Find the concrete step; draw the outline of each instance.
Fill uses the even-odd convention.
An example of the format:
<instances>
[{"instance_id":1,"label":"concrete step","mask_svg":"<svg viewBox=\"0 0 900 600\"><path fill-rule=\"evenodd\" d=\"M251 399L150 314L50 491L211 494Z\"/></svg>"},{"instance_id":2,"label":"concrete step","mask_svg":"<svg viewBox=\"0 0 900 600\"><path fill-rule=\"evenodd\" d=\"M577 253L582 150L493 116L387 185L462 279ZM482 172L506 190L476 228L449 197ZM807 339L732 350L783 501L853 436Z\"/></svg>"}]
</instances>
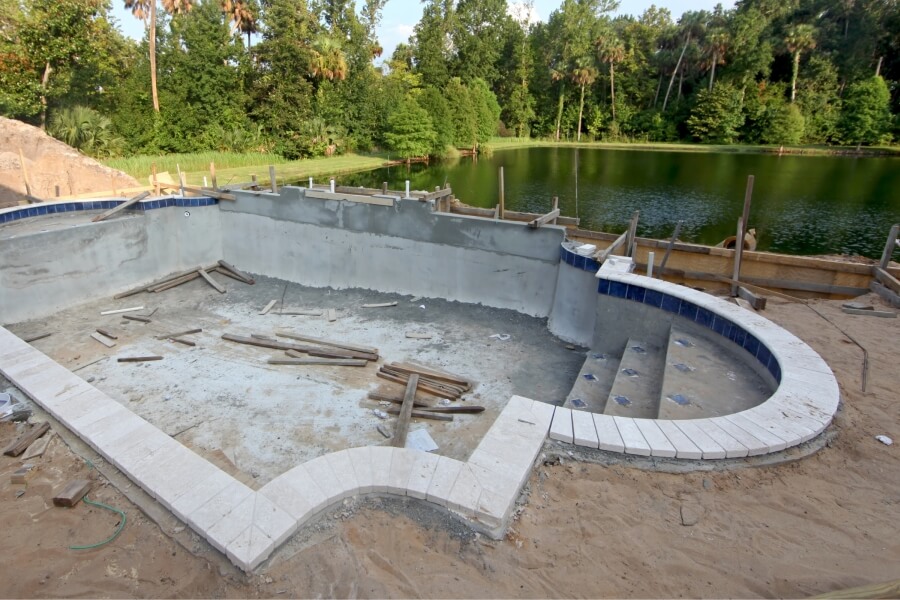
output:
<instances>
[{"instance_id":1,"label":"concrete step","mask_svg":"<svg viewBox=\"0 0 900 600\"><path fill-rule=\"evenodd\" d=\"M707 418L736 413L753 407L765 400L771 393L766 383L746 362L753 358L740 355L738 350L734 350L685 328L673 325L670 333L659 403L659 419L684 419Z\"/></svg>"},{"instance_id":2,"label":"concrete step","mask_svg":"<svg viewBox=\"0 0 900 600\"><path fill-rule=\"evenodd\" d=\"M659 410L659 402L665 358L666 348L654 347L630 337L625 348L604 411L607 415L637 418L656 418Z\"/></svg>"},{"instance_id":3,"label":"concrete step","mask_svg":"<svg viewBox=\"0 0 900 600\"><path fill-rule=\"evenodd\" d=\"M589 351L575 382L563 406L576 410L582 410L597 413L603 412L616 375L620 357L612 355Z\"/></svg>"}]
</instances>

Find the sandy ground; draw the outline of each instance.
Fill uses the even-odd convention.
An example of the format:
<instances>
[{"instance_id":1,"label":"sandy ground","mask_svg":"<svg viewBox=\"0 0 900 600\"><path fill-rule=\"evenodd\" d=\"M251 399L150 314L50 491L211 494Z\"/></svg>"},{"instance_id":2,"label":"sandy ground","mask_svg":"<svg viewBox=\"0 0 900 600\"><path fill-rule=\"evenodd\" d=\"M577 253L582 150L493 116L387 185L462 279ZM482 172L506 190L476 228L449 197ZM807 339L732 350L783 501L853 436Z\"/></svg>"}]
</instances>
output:
<instances>
[{"instance_id":1,"label":"sandy ground","mask_svg":"<svg viewBox=\"0 0 900 600\"><path fill-rule=\"evenodd\" d=\"M251 577L236 572L227 561L122 482L104 486L101 475L92 497L125 510L130 520L118 540L96 550L72 551L67 545L102 540L116 526L117 515L81 504L72 509L51 508L51 490L71 477L89 474L89 466L57 439L47 457L35 461L41 469L18 500L8 477L21 461L0 456L0 511L6 555L0 565L0 595L31 597L414 597L798 597L900 577L900 542L897 533L900 499L900 444L885 446L873 438L882 433L900 441L896 342L900 328L897 320L843 315L839 302L816 301L814 307L869 349L870 367L867 394L860 391L861 351L833 326L804 306L770 299L765 315L803 337L830 363L840 381L844 404L831 430L833 437L816 455L777 466L721 468L685 474L657 472L649 462L607 460L605 464L548 458L535 468L516 520L504 542L487 541L445 515L416 501L363 499L335 507L297 534ZM12 424L0 427L0 444L15 436ZM133 497L163 524L157 526L128 497Z\"/></svg>"}]
</instances>

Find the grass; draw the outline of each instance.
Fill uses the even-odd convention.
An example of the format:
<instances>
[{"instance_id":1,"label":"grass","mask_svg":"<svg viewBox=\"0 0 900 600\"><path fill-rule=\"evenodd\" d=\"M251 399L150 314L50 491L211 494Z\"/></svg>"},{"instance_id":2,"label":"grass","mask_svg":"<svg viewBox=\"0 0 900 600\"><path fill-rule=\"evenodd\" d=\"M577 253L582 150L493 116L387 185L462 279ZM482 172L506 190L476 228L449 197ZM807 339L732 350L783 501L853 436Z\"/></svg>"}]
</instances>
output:
<instances>
[{"instance_id":1,"label":"grass","mask_svg":"<svg viewBox=\"0 0 900 600\"><path fill-rule=\"evenodd\" d=\"M250 181L252 174L256 174L261 183L269 181L268 166L275 165L278 182L297 181L311 177L320 177L373 169L383 166L387 161L387 155L363 155L355 154L290 161L273 154L250 153L199 152L187 154L172 154L161 156L142 155L103 161L105 165L125 172L142 182L146 182L155 162L158 173L169 172L176 181L178 168L185 173L186 183L194 185L202 184L204 176L209 177L210 162L215 162L218 185Z\"/></svg>"},{"instance_id":2,"label":"grass","mask_svg":"<svg viewBox=\"0 0 900 600\"><path fill-rule=\"evenodd\" d=\"M726 145L698 144L678 142L606 142L588 141L578 142L574 141L508 137L494 137L489 143L493 150L534 147L587 147L613 149L713 153L742 153L746 154L775 153L779 152L779 146L763 145L748 145L740 144ZM809 145L805 146L784 146L784 154L823 155L840 155L844 154L863 155L883 155L900 156L900 148L893 146L881 146L863 147L858 152L855 146L840 146Z\"/></svg>"}]
</instances>

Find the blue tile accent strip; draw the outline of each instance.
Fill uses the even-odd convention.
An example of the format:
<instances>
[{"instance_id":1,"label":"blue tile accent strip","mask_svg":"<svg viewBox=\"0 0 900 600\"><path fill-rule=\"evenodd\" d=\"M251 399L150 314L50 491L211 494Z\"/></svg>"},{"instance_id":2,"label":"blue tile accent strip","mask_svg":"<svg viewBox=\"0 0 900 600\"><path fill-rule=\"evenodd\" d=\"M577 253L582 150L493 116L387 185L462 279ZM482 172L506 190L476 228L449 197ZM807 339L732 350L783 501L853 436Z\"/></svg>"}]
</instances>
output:
<instances>
[{"instance_id":1,"label":"blue tile accent strip","mask_svg":"<svg viewBox=\"0 0 900 600\"><path fill-rule=\"evenodd\" d=\"M598 284L598 294L642 303L683 317L711 330L741 347L754 357L774 378L780 385L781 379L781 370L776 359L769 349L753 335L724 317L690 302L669 294L644 288L638 285L619 282L601 278ZM561 259L568 264L572 264L576 255L563 248ZM588 264L597 262L587 259Z\"/></svg>"},{"instance_id":2,"label":"blue tile accent strip","mask_svg":"<svg viewBox=\"0 0 900 600\"><path fill-rule=\"evenodd\" d=\"M570 250L563 245L561 245L560 256L561 261L578 269L594 273L598 271L600 266L599 263L590 257L580 255Z\"/></svg>"},{"instance_id":3,"label":"blue tile accent strip","mask_svg":"<svg viewBox=\"0 0 900 600\"><path fill-rule=\"evenodd\" d=\"M0 210L0 224L8 223L22 219L60 213L88 210L108 210L124 202L124 200L91 200L86 201L59 203L47 203ZM182 207L198 207L215 205L219 202L215 198L207 197L186 198L178 197L170 197L161 199L141 201L125 210L144 211L175 206ZM570 264L575 265L575 259L567 260L566 253L578 256L562 248L560 257ZM586 257L580 257L585 259L585 263L595 263L594 272L599 268L595 261ZM585 265L584 270L592 270Z\"/></svg>"}]
</instances>

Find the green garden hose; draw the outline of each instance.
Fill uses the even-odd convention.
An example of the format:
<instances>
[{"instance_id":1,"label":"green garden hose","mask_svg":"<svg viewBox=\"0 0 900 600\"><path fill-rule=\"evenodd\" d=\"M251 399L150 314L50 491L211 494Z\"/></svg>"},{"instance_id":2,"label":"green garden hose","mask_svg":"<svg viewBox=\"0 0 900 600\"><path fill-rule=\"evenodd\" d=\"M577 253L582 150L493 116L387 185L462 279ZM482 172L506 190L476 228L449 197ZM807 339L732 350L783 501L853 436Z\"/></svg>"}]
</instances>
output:
<instances>
[{"instance_id":1,"label":"green garden hose","mask_svg":"<svg viewBox=\"0 0 900 600\"><path fill-rule=\"evenodd\" d=\"M126 523L126 516L123 511L99 502L92 501L86 495L83 499L84 503L106 509L116 513L122 518L115 532L108 539L94 544L75 546L69 546L69 549L76 550L84 550L98 548L114 540L122 531Z\"/></svg>"}]
</instances>

